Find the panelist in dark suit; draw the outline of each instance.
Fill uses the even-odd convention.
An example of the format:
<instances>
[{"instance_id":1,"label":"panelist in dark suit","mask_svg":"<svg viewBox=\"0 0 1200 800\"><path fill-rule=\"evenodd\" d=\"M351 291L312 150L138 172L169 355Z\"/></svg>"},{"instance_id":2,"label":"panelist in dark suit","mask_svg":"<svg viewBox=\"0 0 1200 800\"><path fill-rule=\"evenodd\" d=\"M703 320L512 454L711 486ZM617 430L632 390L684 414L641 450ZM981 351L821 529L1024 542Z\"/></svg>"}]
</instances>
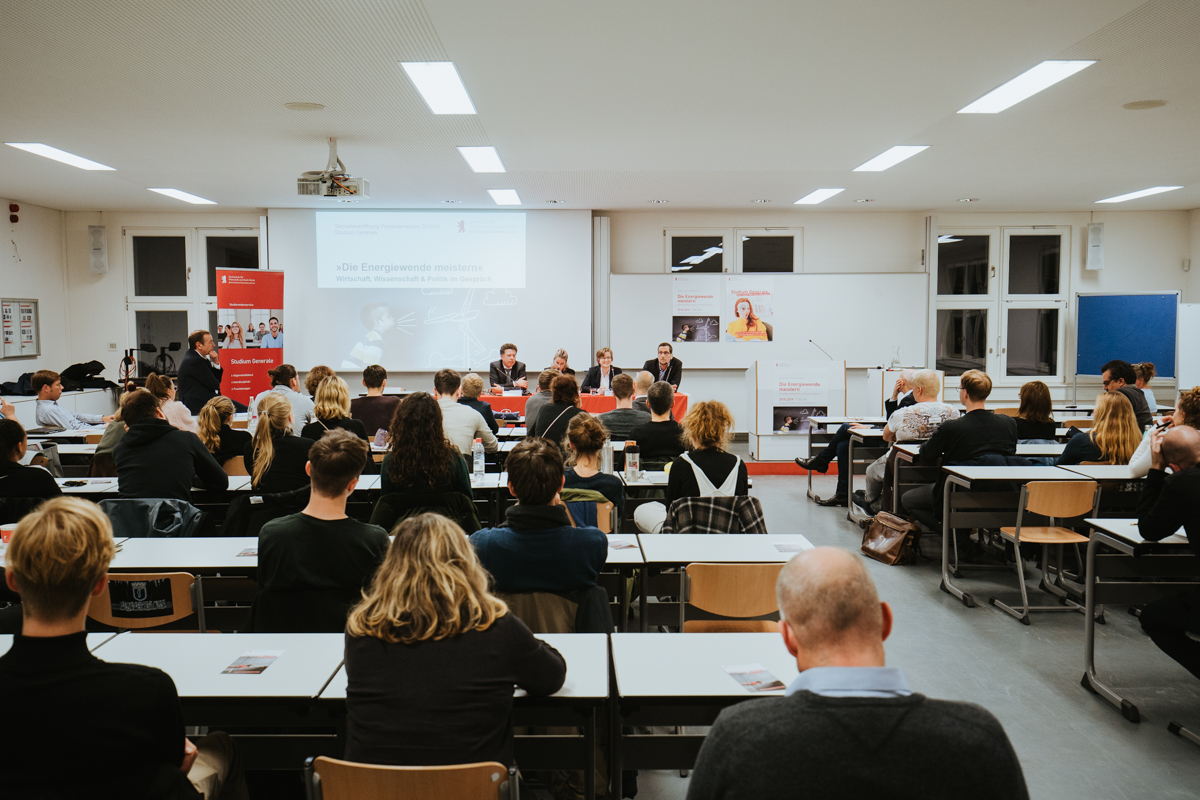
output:
<instances>
[{"instance_id":1,"label":"panelist in dark suit","mask_svg":"<svg viewBox=\"0 0 1200 800\"><path fill-rule=\"evenodd\" d=\"M515 344L505 343L500 347L501 359L490 364L489 375L490 384L493 388L498 387L505 389L517 389L528 390L528 383L526 379L526 368L525 364L516 360L517 348Z\"/></svg>"},{"instance_id":2,"label":"panelist in dark suit","mask_svg":"<svg viewBox=\"0 0 1200 800\"><path fill-rule=\"evenodd\" d=\"M216 345L208 331L198 330L188 335L189 350L185 355L178 370L178 400L188 408L192 415L196 415L212 397L219 395L223 370L210 360L210 355L216 353Z\"/></svg>"},{"instance_id":3,"label":"panelist in dark suit","mask_svg":"<svg viewBox=\"0 0 1200 800\"><path fill-rule=\"evenodd\" d=\"M656 381L664 381L671 384L676 391L681 383L682 371L682 362L677 358L673 357L673 346L668 342L659 343L657 351L657 358L646 361L642 369L654 376Z\"/></svg>"},{"instance_id":4,"label":"panelist in dark suit","mask_svg":"<svg viewBox=\"0 0 1200 800\"><path fill-rule=\"evenodd\" d=\"M610 348L605 347L596 351L597 365L590 368L580 388L582 392L603 389L612 390L612 378L623 373L619 368L612 366L613 353Z\"/></svg>"}]
</instances>

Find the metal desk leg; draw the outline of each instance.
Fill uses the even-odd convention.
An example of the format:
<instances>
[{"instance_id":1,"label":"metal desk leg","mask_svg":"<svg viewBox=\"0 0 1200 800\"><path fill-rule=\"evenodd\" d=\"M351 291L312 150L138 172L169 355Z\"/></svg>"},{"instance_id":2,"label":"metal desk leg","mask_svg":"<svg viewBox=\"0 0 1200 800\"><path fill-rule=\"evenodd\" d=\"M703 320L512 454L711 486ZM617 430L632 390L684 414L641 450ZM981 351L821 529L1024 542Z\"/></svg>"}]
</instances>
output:
<instances>
[{"instance_id":1,"label":"metal desk leg","mask_svg":"<svg viewBox=\"0 0 1200 800\"><path fill-rule=\"evenodd\" d=\"M635 580L635 575L637 571L630 569L628 577L623 569L618 571L621 578L619 588L620 593L619 598L619 610L620 618L619 623L616 627L618 632L627 632L630 607L630 593L631 589L627 587L627 581ZM634 584L636 587L636 580Z\"/></svg>"},{"instance_id":2,"label":"metal desk leg","mask_svg":"<svg viewBox=\"0 0 1200 800\"><path fill-rule=\"evenodd\" d=\"M621 711L616 691L610 691L610 697L608 705L609 723L609 744L610 798L621 799L623 795L623 734Z\"/></svg>"},{"instance_id":3,"label":"metal desk leg","mask_svg":"<svg viewBox=\"0 0 1200 800\"><path fill-rule=\"evenodd\" d=\"M637 582L639 593L639 626L640 632L648 632L647 617L648 603L647 590L650 567L646 566L640 570L640 578Z\"/></svg>"},{"instance_id":4,"label":"metal desk leg","mask_svg":"<svg viewBox=\"0 0 1200 800\"><path fill-rule=\"evenodd\" d=\"M1195 745L1200 746L1200 736L1188 729L1183 727L1177 722L1171 721L1168 725L1169 732L1176 734Z\"/></svg>"},{"instance_id":5,"label":"metal desk leg","mask_svg":"<svg viewBox=\"0 0 1200 800\"><path fill-rule=\"evenodd\" d=\"M812 478L813 470L810 469L805 471L807 472L807 495L808 499L815 501L819 498L813 492ZM808 456L810 460L813 456L813 432L810 426L810 432L808 438Z\"/></svg>"},{"instance_id":6,"label":"metal desk leg","mask_svg":"<svg viewBox=\"0 0 1200 800\"><path fill-rule=\"evenodd\" d=\"M686 567L680 566L680 573L679 609L679 632L682 633L684 628L686 609L686 603L687 599L685 595L687 587L687 578Z\"/></svg>"},{"instance_id":7,"label":"metal desk leg","mask_svg":"<svg viewBox=\"0 0 1200 800\"><path fill-rule=\"evenodd\" d=\"M853 435L848 440L848 459L847 461L848 473L846 477L847 481L847 520L857 524L859 521L854 513L855 505L853 501L854 489L854 445L855 443Z\"/></svg>"},{"instance_id":8,"label":"metal desk leg","mask_svg":"<svg viewBox=\"0 0 1200 800\"><path fill-rule=\"evenodd\" d=\"M950 548L954 545L954 530L950 523L950 501L952 488L951 477L946 477L944 486L943 509L942 577L940 589L951 594L962 601L965 606L971 608L976 607L972 596L955 587L952 582L949 567Z\"/></svg>"},{"instance_id":9,"label":"metal desk leg","mask_svg":"<svg viewBox=\"0 0 1200 800\"><path fill-rule=\"evenodd\" d=\"M900 482L900 458L898 454L893 463L893 493L891 514L895 515L899 515L900 511L900 494L899 490Z\"/></svg>"},{"instance_id":10,"label":"metal desk leg","mask_svg":"<svg viewBox=\"0 0 1200 800\"><path fill-rule=\"evenodd\" d=\"M584 729L584 735L585 745L587 749L586 770L584 778L585 800L595 800L596 790L595 774L596 770L596 708L591 708L588 713Z\"/></svg>"},{"instance_id":11,"label":"metal desk leg","mask_svg":"<svg viewBox=\"0 0 1200 800\"><path fill-rule=\"evenodd\" d=\"M1140 721L1140 715L1136 706L1123 698L1099 680L1096 674L1094 659L1095 641L1096 574L1095 569L1095 557L1098 541L1093 537L1089 543L1087 553L1085 596L1085 672L1081 681L1083 688L1102 697L1121 711L1122 715L1128 720L1135 723Z\"/></svg>"}]
</instances>

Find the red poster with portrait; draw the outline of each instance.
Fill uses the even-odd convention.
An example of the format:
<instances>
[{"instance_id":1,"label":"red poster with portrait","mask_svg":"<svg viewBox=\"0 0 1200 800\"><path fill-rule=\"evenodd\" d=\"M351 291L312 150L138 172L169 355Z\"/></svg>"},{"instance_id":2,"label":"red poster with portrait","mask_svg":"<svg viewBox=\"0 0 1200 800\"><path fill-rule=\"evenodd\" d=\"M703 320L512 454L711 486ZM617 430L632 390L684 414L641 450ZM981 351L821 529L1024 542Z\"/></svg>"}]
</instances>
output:
<instances>
[{"instance_id":1,"label":"red poster with portrait","mask_svg":"<svg viewBox=\"0 0 1200 800\"><path fill-rule=\"evenodd\" d=\"M220 365L224 371L222 382L222 394L247 405L252 397L270 388L269 370L284 363L285 322L283 308L283 272L252 269L217 269L217 287L218 326L214 336L217 340Z\"/></svg>"}]
</instances>

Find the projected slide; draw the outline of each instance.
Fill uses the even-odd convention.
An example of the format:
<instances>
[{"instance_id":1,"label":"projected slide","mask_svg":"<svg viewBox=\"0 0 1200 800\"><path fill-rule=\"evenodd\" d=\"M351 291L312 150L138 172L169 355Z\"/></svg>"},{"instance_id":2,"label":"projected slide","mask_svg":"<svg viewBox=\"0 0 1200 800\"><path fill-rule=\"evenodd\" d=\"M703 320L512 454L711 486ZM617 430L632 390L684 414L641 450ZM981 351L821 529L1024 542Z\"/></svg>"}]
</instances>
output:
<instances>
[{"instance_id":1,"label":"projected slide","mask_svg":"<svg viewBox=\"0 0 1200 800\"><path fill-rule=\"evenodd\" d=\"M370 289L520 289L526 286L526 215L522 213L448 213L395 211L379 212L338 212L317 212L316 218L317 288Z\"/></svg>"}]
</instances>

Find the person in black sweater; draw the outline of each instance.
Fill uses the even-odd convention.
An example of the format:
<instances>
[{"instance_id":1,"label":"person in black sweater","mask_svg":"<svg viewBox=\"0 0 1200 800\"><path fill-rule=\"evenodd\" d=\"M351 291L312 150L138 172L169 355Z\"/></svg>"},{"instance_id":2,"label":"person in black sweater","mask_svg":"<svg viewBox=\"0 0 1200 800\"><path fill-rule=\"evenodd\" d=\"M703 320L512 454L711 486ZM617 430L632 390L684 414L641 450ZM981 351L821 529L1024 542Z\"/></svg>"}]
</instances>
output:
<instances>
[{"instance_id":1,"label":"person in black sweater","mask_svg":"<svg viewBox=\"0 0 1200 800\"><path fill-rule=\"evenodd\" d=\"M674 501L684 497L743 496L748 495L748 473L745 463L737 456L724 451L733 425L733 416L726 406L718 401L702 401L690 409L683 423L684 435L690 449L671 463L666 493L665 505L660 503L644 503L635 510L634 519L640 531L647 533L659 533L666 518L668 509Z\"/></svg>"},{"instance_id":2,"label":"person in black sweater","mask_svg":"<svg viewBox=\"0 0 1200 800\"><path fill-rule=\"evenodd\" d=\"M34 466L22 466L19 462L27 453L27 438L23 425L12 419L0 419L0 497L9 498L47 498L61 496L61 490L51 474L44 469Z\"/></svg>"},{"instance_id":3,"label":"person in black sweater","mask_svg":"<svg viewBox=\"0 0 1200 800\"><path fill-rule=\"evenodd\" d=\"M494 761L513 764L512 702L514 685L532 695L549 695L561 689L566 675L566 662L557 651L532 635L527 626L488 590L488 576L460 527L440 515L424 514L402 521L395 530L395 538L364 599L351 611L346 627L347 723L346 760L377 764L429 766Z\"/></svg>"},{"instance_id":4,"label":"person in black sweater","mask_svg":"<svg viewBox=\"0 0 1200 800\"><path fill-rule=\"evenodd\" d=\"M628 439L636 442L640 450L641 463L670 461L682 454L686 448L683 439L684 434L682 425L670 418L673 405L674 393L670 384L660 381L650 386L646 399L651 421L634 427L629 433Z\"/></svg>"},{"instance_id":5,"label":"person in black sweater","mask_svg":"<svg viewBox=\"0 0 1200 800\"><path fill-rule=\"evenodd\" d=\"M461 385L462 395L456 402L474 409L483 417L493 435L497 433L499 429L492 407L486 402L479 399L483 391L483 380L473 372L463 377Z\"/></svg>"},{"instance_id":6,"label":"person in black sweater","mask_svg":"<svg viewBox=\"0 0 1200 800\"><path fill-rule=\"evenodd\" d=\"M21 520L10 541L5 582L22 597L23 628L0 661L0 697L7 719L20 726L20 734L7 737L0 754L0 796L7 798L83 798L87 797L162 798L243 798L247 796L231 741L225 734L211 734L195 743L185 740L182 710L173 680L161 670L141 665L107 663L88 652L85 623L90 602L106 590L106 573L115 551L110 522L94 503L64 496L50 500Z\"/></svg>"},{"instance_id":7,"label":"person in black sweater","mask_svg":"<svg viewBox=\"0 0 1200 800\"><path fill-rule=\"evenodd\" d=\"M252 441L243 449L243 458L247 471L252 477L252 485L256 490L266 493L280 493L293 491L310 484L306 468L309 450L315 442L310 439L293 435L294 422L290 402L283 395L271 393L263 397L258 406L259 420Z\"/></svg>"},{"instance_id":8,"label":"person in black sweater","mask_svg":"<svg viewBox=\"0 0 1200 800\"><path fill-rule=\"evenodd\" d=\"M682 375L682 361L673 356L673 346L668 342L663 342L658 345L656 359L647 360L643 366L643 371L649 372L659 381L663 381L671 385L674 390L678 390Z\"/></svg>"},{"instance_id":9,"label":"person in black sweater","mask_svg":"<svg viewBox=\"0 0 1200 800\"><path fill-rule=\"evenodd\" d=\"M1144 393L1136 387L1137 374L1130 363L1119 360L1114 360L1102 365L1102 378L1103 386L1106 392L1120 392L1130 401L1137 423L1139 430L1144 430L1154 420Z\"/></svg>"},{"instance_id":10,"label":"person in black sweater","mask_svg":"<svg viewBox=\"0 0 1200 800\"><path fill-rule=\"evenodd\" d=\"M585 413L580 406L579 390L574 378L567 376L559 376L552 381L551 388L553 402L542 407L536 420L527 420L527 438L539 437L545 438L562 445L569 422L576 415Z\"/></svg>"},{"instance_id":11,"label":"person in black sweater","mask_svg":"<svg viewBox=\"0 0 1200 800\"><path fill-rule=\"evenodd\" d=\"M1137 509L1139 532L1145 540L1158 541L1184 529L1191 549L1200 556L1200 433L1193 427L1178 426L1165 433L1156 430L1151 436L1151 468L1147 475ZM1189 589L1150 603L1143 609L1140 620L1143 629L1160 648L1200 679L1200 643L1189 635L1200 635L1200 589ZM1174 474L1167 475L1168 466Z\"/></svg>"},{"instance_id":12,"label":"person in black sweater","mask_svg":"<svg viewBox=\"0 0 1200 800\"><path fill-rule=\"evenodd\" d=\"M367 389L367 395L352 399L350 416L363 422L368 437L373 439L379 430L387 430L401 398L396 395L383 395L387 380L387 371L380 365L369 365L363 371L362 385Z\"/></svg>"},{"instance_id":13,"label":"person in black sweater","mask_svg":"<svg viewBox=\"0 0 1200 800\"><path fill-rule=\"evenodd\" d=\"M189 349L182 360L178 370L177 399L186 406L191 414L196 415L210 399L220 395L220 386L223 374L223 370L216 361L217 346L208 331L198 330L191 333L188 338Z\"/></svg>"},{"instance_id":14,"label":"person in black sweater","mask_svg":"<svg viewBox=\"0 0 1200 800\"><path fill-rule=\"evenodd\" d=\"M149 392L138 390L123 403L122 416L128 431L113 451L120 495L127 498L172 498L190 502L192 488L197 478L208 491L225 491L228 487L228 477L221 466L207 449L196 434L178 429L165 420L157 398Z\"/></svg>"},{"instance_id":15,"label":"person in black sweater","mask_svg":"<svg viewBox=\"0 0 1200 800\"><path fill-rule=\"evenodd\" d=\"M248 431L233 429L230 425L236 407L229 398L218 396L208 401L198 415L199 436L202 442L217 461L223 465L232 458L240 458L253 439Z\"/></svg>"},{"instance_id":16,"label":"person in black sweater","mask_svg":"<svg viewBox=\"0 0 1200 800\"><path fill-rule=\"evenodd\" d=\"M584 413L573 417L568 426L567 435L568 446L572 454L570 465L566 467L564 488L598 491L614 505L613 531L620 530L619 522L623 517L625 502L624 484L618 476L600 472L601 462L600 450L608 439L608 434L604 426L592 415Z\"/></svg>"},{"instance_id":17,"label":"person in black sweater","mask_svg":"<svg viewBox=\"0 0 1200 800\"><path fill-rule=\"evenodd\" d=\"M1019 393L1020 402L1017 416L1014 419L1017 427L1018 439L1021 443L1030 440L1056 441L1057 425L1053 417L1051 397L1048 386L1040 381L1031 381L1022 386Z\"/></svg>"},{"instance_id":18,"label":"person in black sweater","mask_svg":"<svg viewBox=\"0 0 1200 800\"><path fill-rule=\"evenodd\" d=\"M432 396L424 392L416 392L404 398L393 417L389 434L389 450L382 461L380 496L393 493L416 494L458 492L473 501L473 494L466 460L455 445L445 437L441 407Z\"/></svg>"},{"instance_id":19,"label":"person in black sweater","mask_svg":"<svg viewBox=\"0 0 1200 800\"><path fill-rule=\"evenodd\" d=\"M911 691L900 668L885 666L884 642L891 632L893 618L889 605L880 601L875 587L860 558L839 548L823 547L796 554L782 569L777 584L783 642L800 672L781 698L748 700L722 710L704 741L688 786L687 800L817 800L881 796L949 800L966 796L991 800L1026 800L1029 796L1020 762L1000 722L987 710L971 703L937 700ZM917 765L912 753L924 754Z\"/></svg>"},{"instance_id":20,"label":"person in black sweater","mask_svg":"<svg viewBox=\"0 0 1200 800\"><path fill-rule=\"evenodd\" d=\"M351 403L348 386L342 379L336 376L330 376L321 380L316 387L314 408L315 420L305 425L301 431L301 437L317 441L328 431L338 429L346 430L365 441L369 440L364 423L351 417Z\"/></svg>"}]
</instances>

